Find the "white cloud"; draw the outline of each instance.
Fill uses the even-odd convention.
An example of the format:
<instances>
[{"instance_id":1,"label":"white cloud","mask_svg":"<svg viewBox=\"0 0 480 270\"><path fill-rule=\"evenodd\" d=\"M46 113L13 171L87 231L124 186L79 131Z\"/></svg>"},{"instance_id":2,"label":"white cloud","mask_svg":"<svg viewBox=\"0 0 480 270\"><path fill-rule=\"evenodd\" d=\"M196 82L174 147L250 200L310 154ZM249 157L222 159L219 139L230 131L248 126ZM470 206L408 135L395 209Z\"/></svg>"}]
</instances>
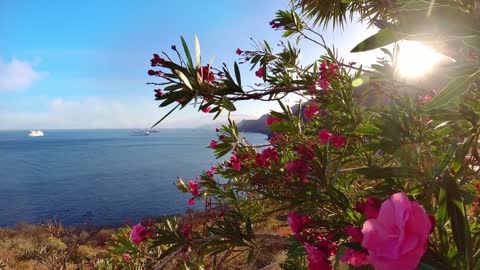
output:
<instances>
[{"instance_id":1,"label":"white cloud","mask_svg":"<svg viewBox=\"0 0 480 270\"><path fill-rule=\"evenodd\" d=\"M4 91L19 90L25 89L29 88L34 81L39 79L47 75L47 73L38 71L33 69L34 63L19 60L14 58L11 62L5 62L0 58L0 92Z\"/></svg>"},{"instance_id":2,"label":"white cloud","mask_svg":"<svg viewBox=\"0 0 480 270\"><path fill-rule=\"evenodd\" d=\"M148 128L168 112L170 108L158 108L158 101L142 98L110 99L106 97L81 97L74 98L58 97L51 99L41 101L38 107L44 109L36 112L14 111L2 111L0 107L0 129L16 129L21 130L44 129L73 129L124 128ZM192 108L186 108L172 114L160 124L159 128L182 128L209 127L217 122L217 126L226 121L226 114L214 122L212 121L213 115L198 112ZM254 115L239 115L233 115L234 120L239 120L247 118L255 118Z\"/></svg>"}]
</instances>

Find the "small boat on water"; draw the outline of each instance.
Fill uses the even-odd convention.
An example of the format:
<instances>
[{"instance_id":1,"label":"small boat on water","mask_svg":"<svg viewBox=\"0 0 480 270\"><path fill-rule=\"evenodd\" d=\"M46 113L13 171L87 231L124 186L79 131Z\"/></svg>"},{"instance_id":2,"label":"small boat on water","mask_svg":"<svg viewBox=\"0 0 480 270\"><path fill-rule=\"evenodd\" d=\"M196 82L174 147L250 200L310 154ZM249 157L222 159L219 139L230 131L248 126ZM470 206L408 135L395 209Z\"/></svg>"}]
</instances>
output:
<instances>
[{"instance_id":1,"label":"small boat on water","mask_svg":"<svg viewBox=\"0 0 480 270\"><path fill-rule=\"evenodd\" d=\"M29 136L30 137L39 137L44 136L44 135L43 131L39 130L32 130L34 131L30 131Z\"/></svg>"},{"instance_id":2,"label":"small boat on water","mask_svg":"<svg viewBox=\"0 0 480 270\"><path fill-rule=\"evenodd\" d=\"M136 131L132 131L130 135L135 136L149 136L150 134L151 133L147 130L134 130Z\"/></svg>"}]
</instances>

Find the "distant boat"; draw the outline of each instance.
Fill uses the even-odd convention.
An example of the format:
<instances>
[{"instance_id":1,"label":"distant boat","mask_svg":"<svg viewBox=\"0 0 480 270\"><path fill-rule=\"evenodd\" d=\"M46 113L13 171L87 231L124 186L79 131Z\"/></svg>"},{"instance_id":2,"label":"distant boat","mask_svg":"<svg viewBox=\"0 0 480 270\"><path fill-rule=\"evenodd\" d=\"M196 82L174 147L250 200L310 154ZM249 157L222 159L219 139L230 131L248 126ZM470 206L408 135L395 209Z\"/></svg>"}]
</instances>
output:
<instances>
[{"instance_id":1,"label":"distant boat","mask_svg":"<svg viewBox=\"0 0 480 270\"><path fill-rule=\"evenodd\" d=\"M136 131L132 131L131 134L133 136L149 136L150 134L151 133L147 130L134 130Z\"/></svg>"},{"instance_id":2,"label":"distant boat","mask_svg":"<svg viewBox=\"0 0 480 270\"><path fill-rule=\"evenodd\" d=\"M39 137L44 136L44 135L43 131L39 130L32 130L34 131L30 131L29 136L32 137Z\"/></svg>"}]
</instances>

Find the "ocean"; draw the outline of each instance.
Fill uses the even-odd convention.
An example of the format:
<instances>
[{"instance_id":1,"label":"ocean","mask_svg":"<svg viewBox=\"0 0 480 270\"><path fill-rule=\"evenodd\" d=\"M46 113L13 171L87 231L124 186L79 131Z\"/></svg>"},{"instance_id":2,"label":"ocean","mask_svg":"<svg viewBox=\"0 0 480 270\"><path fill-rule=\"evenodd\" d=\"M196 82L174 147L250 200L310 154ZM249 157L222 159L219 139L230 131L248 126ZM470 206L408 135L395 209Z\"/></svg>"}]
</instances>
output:
<instances>
[{"instance_id":1,"label":"ocean","mask_svg":"<svg viewBox=\"0 0 480 270\"><path fill-rule=\"evenodd\" d=\"M132 130L44 130L45 135L41 137L28 137L28 131L0 131L0 226L10 226L20 222L39 223L49 218L58 217L67 225L83 224L108 225L114 226L123 224L127 218L137 223L142 218L176 214L183 214L188 207L187 201L191 196L181 193L175 186L176 177L180 175L185 181L193 179L216 162L212 149L206 148L211 140L216 138L214 129L162 129L157 133L152 133L148 136L132 136ZM247 133L243 135L253 144L264 144L267 136L260 134Z\"/></svg>"}]
</instances>

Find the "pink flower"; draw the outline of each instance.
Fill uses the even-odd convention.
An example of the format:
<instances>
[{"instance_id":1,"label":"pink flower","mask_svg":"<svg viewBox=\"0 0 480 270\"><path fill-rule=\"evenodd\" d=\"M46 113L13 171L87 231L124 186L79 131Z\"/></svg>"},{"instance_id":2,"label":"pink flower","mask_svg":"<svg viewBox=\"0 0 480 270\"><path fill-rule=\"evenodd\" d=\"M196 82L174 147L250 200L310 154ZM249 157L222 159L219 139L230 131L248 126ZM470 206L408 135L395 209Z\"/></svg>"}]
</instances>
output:
<instances>
[{"instance_id":1,"label":"pink flower","mask_svg":"<svg viewBox=\"0 0 480 270\"><path fill-rule=\"evenodd\" d=\"M368 219L363 225L362 231L364 238L361 245L368 250L370 263L378 270L389 269L396 269L415 270L426 250L429 233L432 225L427 213L417 202L410 201L405 193L395 193L387 200L382 203L377 219Z\"/></svg>"},{"instance_id":2,"label":"pink flower","mask_svg":"<svg viewBox=\"0 0 480 270\"><path fill-rule=\"evenodd\" d=\"M202 112L206 113L210 112L211 108L210 106L206 106L208 107L204 107L200 110L202 110Z\"/></svg>"},{"instance_id":3,"label":"pink flower","mask_svg":"<svg viewBox=\"0 0 480 270\"><path fill-rule=\"evenodd\" d=\"M285 167L286 173L291 175L303 178L308 174L309 170L309 168L305 161L297 159L298 160L294 160L287 163Z\"/></svg>"},{"instance_id":4,"label":"pink flower","mask_svg":"<svg viewBox=\"0 0 480 270\"><path fill-rule=\"evenodd\" d=\"M348 226L344 228L345 232L350 236L354 243L355 242L361 243L363 239L363 235L360 228L352 226Z\"/></svg>"},{"instance_id":5,"label":"pink flower","mask_svg":"<svg viewBox=\"0 0 480 270\"><path fill-rule=\"evenodd\" d=\"M367 254L348 248L343 254L341 257L341 261L349 265L356 267L360 267L368 265L369 263Z\"/></svg>"},{"instance_id":6,"label":"pink flower","mask_svg":"<svg viewBox=\"0 0 480 270\"><path fill-rule=\"evenodd\" d=\"M319 131L318 135L320 140L322 144L327 144L329 140L333 135L334 134L330 133L327 129L323 129Z\"/></svg>"},{"instance_id":7,"label":"pink flower","mask_svg":"<svg viewBox=\"0 0 480 270\"><path fill-rule=\"evenodd\" d=\"M255 159L256 165L263 168L263 167L267 167L272 161L277 162L278 162L279 159L277 151L273 148L270 147L263 150L262 153L257 154Z\"/></svg>"},{"instance_id":8,"label":"pink flower","mask_svg":"<svg viewBox=\"0 0 480 270\"><path fill-rule=\"evenodd\" d=\"M307 146L303 144L295 146L294 149L294 151L301 155L302 159L308 160L312 160L314 158L314 154L312 150L314 146L311 142L308 142L309 145Z\"/></svg>"},{"instance_id":9,"label":"pink flower","mask_svg":"<svg viewBox=\"0 0 480 270\"><path fill-rule=\"evenodd\" d=\"M256 76L260 78L263 78L264 76L264 67L260 67L255 73Z\"/></svg>"},{"instance_id":10,"label":"pink flower","mask_svg":"<svg viewBox=\"0 0 480 270\"><path fill-rule=\"evenodd\" d=\"M139 223L139 224L134 225L130 233L130 237L131 241L138 245L139 244L144 240L145 240L147 235L147 231L146 228Z\"/></svg>"},{"instance_id":11,"label":"pink flower","mask_svg":"<svg viewBox=\"0 0 480 270\"><path fill-rule=\"evenodd\" d=\"M214 75L211 71L211 69L209 65L205 65L207 66L200 67L198 71L199 75L200 74L204 81L211 82L215 80L215 76Z\"/></svg>"},{"instance_id":12,"label":"pink flower","mask_svg":"<svg viewBox=\"0 0 480 270\"><path fill-rule=\"evenodd\" d=\"M195 197L199 195L199 190L198 190L200 185L199 183L191 180L189 182L189 186L191 194Z\"/></svg>"},{"instance_id":13,"label":"pink flower","mask_svg":"<svg viewBox=\"0 0 480 270\"><path fill-rule=\"evenodd\" d=\"M239 48L237 48L236 53L238 55L240 55L244 52Z\"/></svg>"},{"instance_id":14,"label":"pink flower","mask_svg":"<svg viewBox=\"0 0 480 270\"><path fill-rule=\"evenodd\" d=\"M129 262L131 258L130 254L126 253L124 253L122 257L123 261L124 262L128 263Z\"/></svg>"},{"instance_id":15,"label":"pink flower","mask_svg":"<svg viewBox=\"0 0 480 270\"><path fill-rule=\"evenodd\" d=\"M269 25L272 27L270 28L276 29L280 28L284 26L284 24L278 21L273 20L269 22Z\"/></svg>"},{"instance_id":16,"label":"pink flower","mask_svg":"<svg viewBox=\"0 0 480 270\"><path fill-rule=\"evenodd\" d=\"M320 79L319 81L318 79L318 84L322 90L327 90L330 85L329 81L325 79Z\"/></svg>"},{"instance_id":17,"label":"pink flower","mask_svg":"<svg viewBox=\"0 0 480 270\"><path fill-rule=\"evenodd\" d=\"M188 200L188 205L193 206L195 205L195 201L194 198L192 198Z\"/></svg>"},{"instance_id":18,"label":"pink flower","mask_svg":"<svg viewBox=\"0 0 480 270\"><path fill-rule=\"evenodd\" d=\"M217 142L215 140L211 140L209 147L212 149L216 149L217 147Z\"/></svg>"},{"instance_id":19,"label":"pink flower","mask_svg":"<svg viewBox=\"0 0 480 270\"><path fill-rule=\"evenodd\" d=\"M233 169L237 171L240 171L241 169L241 164L239 159L234 155L232 155L232 157L230 159L230 163Z\"/></svg>"},{"instance_id":20,"label":"pink flower","mask_svg":"<svg viewBox=\"0 0 480 270\"><path fill-rule=\"evenodd\" d=\"M269 126L275 123L282 122L282 119L281 118L277 118L270 115L269 115L266 120L266 124Z\"/></svg>"},{"instance_id":21,"label":"pink flower","mask_svg":"<svg viewBox=\"0 0 480 270\"><path fill-rule=\"evenodd\" d=\"M346 143L347 142L347 138L345 136L339 135L333 135L331 141L333 146L337 148L343 147Z\"/></svg>"},{"instance_id":22,"label":"pink flower","mask_svg":"<svg viewBox=\"0 0 480 270\"><path fill-rule=\"evenodd\" d=\"M163 94L161 89L156 89L154 90L155 94L155 98L159 99Z\"/></svg>"},{"instance_id":23,"label":"pink flower","mask_svg":"<svg viewBox=\"0 0 480 270\"><path fill-rule=\"evenodd\" d=\"M323 252L314 246L311 245L307 243L305 243L305 247L307 251L308 257L308 262L309 270L328 270L332 269L332 268L328 259L324 252Z\"/></svg>"},{"instance_id":24,"label":"pink flower","mask_svg":"<svg viewBox=\"0 0 480 270\"><path fill-rule=\"evenodd\" d=\"M318 105L314 104L309 104L304 110L304 115L307 119L311 119L312 118L319 113L319 109Z\"/></svg>"},{"instance_id":25,"label":"pink flower","mask_svg":"<svg viewBox=\"0 0 480 270\"><path fill-rule=\"evenodd\" d=\"M151 66L159 66L159 65L161 66L165 64L165 60L162 58L158 56L160 55L156 54L153 54L153 59L151 59Z\"/></svg>"},{"instance_id":26,"label":"pink flower","mask_svg":"<svg viewBox=\"0 0 480 270\"><path fill-rule=\"evenodd\" d=\"M182 235L186 238L189 239L191 239L192 227L192 226L188 224L189 225L185 225L181 230Z\"/></svg>"},{"instance_id":27,"label":"pink flower","mask_svg":"<svg viewBox=\"0 0 480 270\"><path fill-rule=\"evenodd\" d=\"M305 215L300 215L294 212L292 212L288 214L288 216L287 221L289 226L294 234L298 236L303 229L310 223L311 219L309 216Z\"/></svg>"}]
</instances>

